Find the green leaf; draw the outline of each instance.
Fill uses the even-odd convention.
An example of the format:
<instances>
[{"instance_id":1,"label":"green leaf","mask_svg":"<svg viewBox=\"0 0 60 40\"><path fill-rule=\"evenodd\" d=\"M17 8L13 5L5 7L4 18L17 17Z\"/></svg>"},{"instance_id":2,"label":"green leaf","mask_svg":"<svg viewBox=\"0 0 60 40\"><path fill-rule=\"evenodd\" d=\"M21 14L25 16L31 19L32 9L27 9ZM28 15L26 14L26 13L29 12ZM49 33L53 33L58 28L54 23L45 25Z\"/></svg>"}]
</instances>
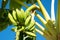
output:
<instances>
[{"instance_id":1,"label":"green leaf","mask_svg":"<svg viewBox=\"0 0 60 40\"><path fill-rule=\"evenodd\" d=\"M4 30L8 27L8 23L4 22L6 23L1 23L0 21L0 32Z\"/></svg>"},{"instance_id":2,"label":"green leaf","mask_svg":"<svg viewBox=\"0 0 60 40\"><path fill-rule=\"evenodd\" d=\"M22 7L21 6L20 4L15 1L17 0L10 0L10 9L14 9Z\"/></svg>"},{"instance_id":3,"label":"green leaf","mask_svg":"<svg viewBox=\"0 0 60 40\"><path fill-rule=\"evenodd\" d=\"M10 23L7 16L8 15L7 10L3 9L1 9L0 14L0 31L2 31L4 30L8 27L8 23L9 25Z\"/></svg>"}]
</instances>

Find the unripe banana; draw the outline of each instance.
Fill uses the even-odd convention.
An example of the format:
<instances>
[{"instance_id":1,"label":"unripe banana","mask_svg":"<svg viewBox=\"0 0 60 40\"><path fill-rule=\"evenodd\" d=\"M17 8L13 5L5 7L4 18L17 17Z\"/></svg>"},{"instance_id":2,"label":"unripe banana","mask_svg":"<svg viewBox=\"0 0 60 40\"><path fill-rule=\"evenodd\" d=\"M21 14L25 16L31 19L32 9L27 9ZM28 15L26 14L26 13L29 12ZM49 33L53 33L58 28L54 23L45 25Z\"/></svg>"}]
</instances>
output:
<instances>
[{"instance_id":1,"label":"unripe banana","mask_svg":"<svg viewBox=\"0 0 60 40\"><path fill-rule=\"evenodd\" d=\"M25 25L29 25L28 24L31 18L31 16L27 17L27 18L25 22Z\"/></svg>"},{"instance_id":2,"label":"unripe banana","mask_svg":"<svg viewBox=\"0 0 60 40\"><path fill-rule=\"evenodd\" d=\"M24 10L22 9L20 10L21 14L22 16L23 14L22 19L24 16Z\"/></svg>"},{"instance_id":3,"label":"unripe banana","mask_svg":"<svg viewBox=\"0 0 60 40\"><path fill-rule=\"evenodd\" d=\"M25 31L25 33L31 36L36 37L36 35L34 33Z\"/></svg>"},{"instance_id":4,"label":"unripe banana","mask_svg":"<svg viewBox=\"0 0 60 40\"><path fill-rule=\"evenodd\" d=\"M19 17L20 19L21 13L22 12L18 9L16 9L18 19Z\"/></svg>"},{"instance_id":5,"label":"unripe banana","mask_svg":"<svg viewBox=\"0 0 60 40\"><path fill-rule=\"evenodd\" d=\"M17 22L15 21L10 13L8 13L8 17L13 24L16 25L17 25Z\"/></svg>"},{"instance_id":6,"label":"unripe banana","mask_svg":"<svg viewBox=\"0 0 60 40\"><path fill-rule=\"evenodd\" d=\"M29 30L33 31L35 28L35 26L34 26Z\"/></svg>"},{"instance_id":7,"label":"unripe banana","mask_svg":"<svg viewBox=\"0 0 60 40\"><path fill-rule=\"evenodd\" d=\"M30 15L30 12L28 11L26 12L25 10L25 13L26 17Z\"/></svg>"},{"instance_id":8,"label":"unripe banana","mask_svg":"<svg viewBox=\"0 0 60 40\"><path fill-rule=\"evenodd\" d=\"M16 12L13 10L12 14L14 19L17 20L16 16Z\"/></svg>"},{"instance_id":9,"label":"unripe banana","mask_svg":"<svg viewBox=\"0 0 60 40\"><path fill-rule=\"evenodd\" d=\"M26 19L26 15L23 9L21 9L21 15L23 15L22 18L23 19L25 20Z\"/></svg>"},{"instance_id":10,"label":"unripe banana","mask_svg":"<svg viewBox=\"0 0 60 40\"><path fill-rule=\"evenodd\" d=\"M32 18L31 16L31 21L28 27L27 28L29 29L34 26L35 22L34 19L34 15L35 11L31 14Z\"/></svg>"},{"instance_id":11,"label":"unripe banana","mask_svg":"<svg viewBox=\"0 0 60 40\"><path fill-rule=\"evenodd\" d=\"M20 10L16 9L17 15L18 20L21 21L21 15L22 17Z\"/></svg>"},{"instance_id":12,"label":"unripe banana","mask_svg":"<svg viewBox=\"0 0 60 40\"><path fill-rule=\"evenodd\" d=\"M28 29L29 29L34 26L35 22L34 20L31 20L30 25L29 23Z\"/></svg>"},{"instance_id":13,"label":"unripe banana","mask_svg":"<svg viewBox=\"0 0 60 40\"><path fill-rule=\"evenodd\" d=\"M21 25L25 25L24 21L25 22L24 16L24 12L21 8L21 10L16 9L17 14L17 18L20 24Z\"/></svg>"}]
</instances>

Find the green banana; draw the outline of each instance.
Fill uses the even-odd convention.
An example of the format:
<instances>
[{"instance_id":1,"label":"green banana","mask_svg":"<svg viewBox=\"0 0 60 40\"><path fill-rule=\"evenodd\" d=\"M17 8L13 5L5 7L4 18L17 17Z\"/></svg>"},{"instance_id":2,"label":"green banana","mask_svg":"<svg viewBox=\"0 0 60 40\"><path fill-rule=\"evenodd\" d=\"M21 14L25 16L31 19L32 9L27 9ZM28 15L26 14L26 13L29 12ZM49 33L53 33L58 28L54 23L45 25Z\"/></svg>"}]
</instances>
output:
<instances>
[{"instance_id":1,"label":"green banana","mask_svg":"<svg viewBox=\"0 0 60 40\"><path fill-rule=\"evenodd\" d=\"M26 19L26 15L23 9L21 9L21 15L22 19L26 20L24 19ZM22 15L23 15L23 16L22 17Z\"/></svg>"},{"instance_id":2,"label":"green banana","mask_svg":"<svg viewBox=\"0 0 60 40\"><path fill-rule=\"evenodd\" d=\"M12 14L14 19L17 20L16 14L17 13L13 10Z\"/></svg>"},{"instance_id":3,"label":"green banana","mask_svg":"<svg viewBox=\"0 0 60 40\"><path fill-rule=\"evenodd\" d=\"M19 18L21 14L21 11L18 9L16 9L17 15Z\"/></svg>"},{"instance_id":4,"label":"green banana","mask_svg":"<svg viewBox=\"0 0 60 40\"><path fill-rule=\"evenodd\" d=\"M34 26L35 22L34 20L31 20L30 24L28 25L28 29L29 29Z\"/></svg>"},{"instance_id":5,"label":"green banana","mask_svg":"<svg viewBox=\"0 0 60 40\"><path fill-rule=\"evenodd\" d=\"M25 14L27 18L30 14L30 12L28 11L26 12L25 10Z\"/></svg>"},{"instance_id":6,"label":"green banana","mask_svg":"<svg viewBox=\"0 0 60 40\"><path fill-rule=\"evenodd\" d=\"M24 17L26 17L22 8L21 10L16 9L17 14L17 18L21 26L26 24L24 23L25 21Z\"/></svg>"},{"instance_id":7,"label":"green banana","mask_svg":"<svg viewBox=\"0 0 60 40\"><path fill-rule=\"evenodd\" d=\"M27 17L27 18L25 22L25 25L29 25L28 24L31 18L31 16Z\"/></svg>"},{"instance_id":8,"label":"green banana","mask_svg":"<svg viewBox=\"0 0 60 40\"><path fill-rule=\"evenodd\" d=\"M24 19L26 20L27 16L29 16L29 10L28 13L25 13L23 9L21 9L21 13L22 13Z\"/></svg>"},{"instance_id":9,"label":"green banana","mask_svg":"<svg viewBox=\"0 0 60 40\"><path fill-rule=\"evenodd\" d=\"M36 35L35 34L31 32L25 31L25 33L31 36L36 37Z\"/></svg>"},{"instance_id":10,"label":"green banana","mask_svg":"<svg viewBox=\"0 0 60 40\"><path fill-rule=\"evenodd\" d=\"M24 18L24 10L22 9L20 10L21 14L22 16L23 14L22 18Z\"/></svg>"},{"instance_id":11,"label":"green banana","mask_svg":"<svg viewBox=\"0 0 60 40\"><path fill-rule=\"evenodd\" d=\"M17 22L15 21L10 13L8 13L8 17L13 24L16 25L17 25Z\"/></svg>"},{"instance_id":12,"label":"green banana","mask_svg":"<svg viewBox=\"0 0 60 40\"><path fill-rule=\"evenodd\" d=\"M35 28L35 26L34 26L29 30L33 31Z\"/></svg>"},{"instance_id":13,"label":"green banana","mask_svg":"<svg viewBox=\"0 0 60 40\"><path fill-rule=\"evenodd\" d=\"M16 9L17 15L18 20L21 21L21 15L22 17L20 10Z\"/></svg>"}]
</instances>

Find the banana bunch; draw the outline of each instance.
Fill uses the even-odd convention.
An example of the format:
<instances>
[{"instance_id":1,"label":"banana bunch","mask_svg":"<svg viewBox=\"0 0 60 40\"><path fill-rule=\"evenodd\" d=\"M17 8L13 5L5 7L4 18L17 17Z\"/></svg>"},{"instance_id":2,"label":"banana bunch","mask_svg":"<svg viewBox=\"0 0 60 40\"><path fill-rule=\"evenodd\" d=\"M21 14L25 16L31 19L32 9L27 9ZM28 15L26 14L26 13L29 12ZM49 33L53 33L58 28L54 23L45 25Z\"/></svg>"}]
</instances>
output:
<instances>
[{"instance_id":1,"label":"banana bunch","mask_svg":"<svg viewBox=\"0 0 60 40\"><path fill-rule=\"evenodd\" d=\"M17 32L20 33L22 31L24 32L22 33L25 33L30 36L35 37L36 37L35 33L33 32L35 28L34 24L35 26L35 22L36 21L32 20L32 16L28 13L25 13L23 9L20 10L18 9L15 10L17 11L13 10L12 14L8 13L8 17L14 26L17 26L11 29L16 32L17 34ZM23 26L23 29L22 28ZM19 31L20 32L18 32L18 31ZM21 29L22 29L22 30L21 30Z\"/></svg>"},{"instance_id":2,"label":"banana bunch","mask_svg":"<svg viewBox=\"0 0 60 40\"><path fill-rule=\"evenodd\" d=\"M15 12L15 10L13 10L12 14L8 13L8 16L13 25L17 25L21 26L26 25L24 23L26 18L26 14L24 13L23 9L19 10L17 8Z\"/></svg>"}]
</instances>

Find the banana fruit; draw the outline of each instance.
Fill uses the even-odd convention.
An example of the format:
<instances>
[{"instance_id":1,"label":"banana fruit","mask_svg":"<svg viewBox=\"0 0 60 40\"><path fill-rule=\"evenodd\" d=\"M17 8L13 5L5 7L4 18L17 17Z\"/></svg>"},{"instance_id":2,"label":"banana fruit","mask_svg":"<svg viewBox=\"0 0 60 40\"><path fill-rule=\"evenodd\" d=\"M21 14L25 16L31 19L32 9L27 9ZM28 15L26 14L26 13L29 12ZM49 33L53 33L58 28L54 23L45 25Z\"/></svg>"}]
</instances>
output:
<instances>
[{"instance_id":1,"label":"banana fruit","mask_svg":"<svg viewBox=\"0 0 60 40\"><path fill-rule=\"evenodd\" d=\"M33 31L35 28L35 26L34 26L29 30Z\"/></svg>"},{"instance_id":2,"label":"banana fruit","mask_svg":"<svg viewBox=\"0 0 60 40\"><path fill-rule=\"evenodd\" d=\"M25 25L29 25L28 24L31 18L31 16L28 16L25 22Z\"/></svg>"},{"instance_id":3,"label":"banana fruit","mask_svg":"<svg viewBox=\"0 0 60 40\"><path fill-rule=\"evenodd\" d=\"M28 29L29 29L34 26L35 22L34 19L34 15L35 11L33 12L31 12L31 21L28 27Z\"/></svg>"},{"instance_id":4,"label":"banana fruit","mask_svg":"<svg viewBox=\"0 0 60 40\"><path fill-rule=\"evenodd\" d=\"M13 24L16 25L17 25L17 22L15 21L10 13L8 13L8 17Z\"/></svg>"},{"instance_id":5,"label":"banana fruit","mask_svg":"<svg viewBox=\"0 0 60 40\"><path fill-rule=\"evenodd\" d=\"M26 15L27 16L24 11L25 10L21 9L21 16L23 21L27 20L26 19Z\"/></svg>"},{"instance_id":6,"label":"banana fruit","mask_svg":"<svg viewBox=\"0 0 60 40\"><path fill-rule=\"evenodd\" d=\"M20 10L16 9L16 11L17 15L16 13L18 21L22 20L21 19L21 14Z\"/></svg>"},{"instance_id":7,"label":"banana fruit","mask_svg":"<svg viewBox=\"0 0 60 40\"><path fill-rule=\"evenodd\" d=\"M16 14L15 10L13 10L12 15L15 20L17 20Z\"/></svg>"},{"instance_id":8,"label":"banana fruit","mask_svg":"<svg viewBox=\"0 0 60 40\"><path fill-rule=\"evenodd\" d=\"M23 25L25 21L26 17L25 13L23 9L20 10L16 9L17 14L17 18L19 22Z\"/></svg>"},{"instance_id":9,"label":"banana fruit","mask_svg":"<svg viewBox=\"0 0 60 40\"><path fill-rule=\"evenodd\" d=\"M32 28L35 24L35 21L33 20L32 19L29 25L28 24L28 29Z\"/></svg>"}]
</instances>

